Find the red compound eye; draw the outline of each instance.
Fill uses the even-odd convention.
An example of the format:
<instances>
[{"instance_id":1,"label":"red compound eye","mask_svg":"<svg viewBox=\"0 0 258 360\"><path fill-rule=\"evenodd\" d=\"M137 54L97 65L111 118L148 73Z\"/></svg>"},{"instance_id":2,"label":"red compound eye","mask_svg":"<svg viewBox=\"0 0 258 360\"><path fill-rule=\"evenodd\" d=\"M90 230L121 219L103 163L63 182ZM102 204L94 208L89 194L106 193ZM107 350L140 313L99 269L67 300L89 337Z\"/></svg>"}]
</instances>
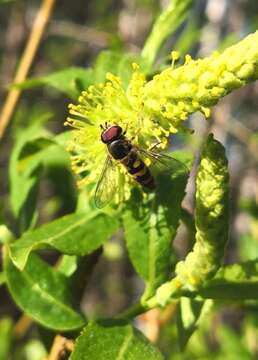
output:
<instances>
[{"instance_id":1,"label":"red compound eye","mask_svg":"<svg viewBox=\"0 0 258 360\"><path fill-rule=\"evenodd\" d=\"M122 128L120 126L116 125L112 126L106 130L103 131L101 135L101 138L102 142L107 143L109 143L119 138L122 133Z\"/></svg>"}]
</instances>

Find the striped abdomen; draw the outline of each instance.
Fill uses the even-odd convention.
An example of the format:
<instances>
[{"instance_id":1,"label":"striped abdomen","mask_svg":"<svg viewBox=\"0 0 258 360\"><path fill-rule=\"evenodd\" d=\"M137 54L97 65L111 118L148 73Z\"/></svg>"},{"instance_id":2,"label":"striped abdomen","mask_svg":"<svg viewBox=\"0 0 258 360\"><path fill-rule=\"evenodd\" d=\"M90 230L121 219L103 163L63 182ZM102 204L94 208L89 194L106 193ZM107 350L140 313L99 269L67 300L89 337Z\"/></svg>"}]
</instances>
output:
<instances>
[{"instance_id":1,"label":"striped abdomen","mask_svg":"<svg viewBox=\"0 0 258 360\"><path fill-rule=\"evenodd\" d=\"M127 169L129 173L133 176L135 180L143 186L144 186L150 189L154 189L156 187L154 179L149 169L144 163L139 156L137 152L132 149L131 149L127 155L122 159L120 161Z\"/></svg>"}]
</instances>

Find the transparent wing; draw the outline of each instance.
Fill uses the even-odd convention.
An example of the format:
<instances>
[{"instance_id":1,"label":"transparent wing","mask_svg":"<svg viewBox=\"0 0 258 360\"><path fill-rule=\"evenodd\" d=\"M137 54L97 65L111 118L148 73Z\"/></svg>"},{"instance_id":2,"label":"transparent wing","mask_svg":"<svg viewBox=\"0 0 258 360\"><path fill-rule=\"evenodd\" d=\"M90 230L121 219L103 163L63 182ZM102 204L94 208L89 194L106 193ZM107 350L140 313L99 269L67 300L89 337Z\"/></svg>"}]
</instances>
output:
<instances>
[{"instance_id":1,"label":"transparent wing","mask_svg":"<svg viewBox=\"0 0 258 360\"><path fill-rule=\"evenodd\" d=\"M174 172L172 173L179 172L190 172L185 164L169 155L156 152L152 150L136 149L143 160L144 162L144 159L150 159L152 164L149 166L153 169L157 171L155 172Z\"/></svg>"},{"instance_id":2,"label":"transparent wing","mask_svg":"<svg viewBox=\"0 0 258 360\"><path fill-rule=\"evenodd\" d=\"M115 193L118 189L118 170L111 157L108 155L106 159L99 179L96 188L94 198L94 200L96 207L101 208L107 205L111 200Z\"/></svg>"}]
</instances>

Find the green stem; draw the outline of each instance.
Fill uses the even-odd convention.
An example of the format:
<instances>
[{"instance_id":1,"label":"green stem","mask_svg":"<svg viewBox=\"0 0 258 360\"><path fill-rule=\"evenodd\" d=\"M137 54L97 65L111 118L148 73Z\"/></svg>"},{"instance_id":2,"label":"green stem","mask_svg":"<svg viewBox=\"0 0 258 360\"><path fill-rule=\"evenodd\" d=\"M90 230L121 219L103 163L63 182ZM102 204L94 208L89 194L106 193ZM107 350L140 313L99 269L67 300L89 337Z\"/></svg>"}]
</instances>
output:
<instances>
[{"instance_id":1,"label":"green stem","mask_svg":"<svg viewBox=\"0 0 258 360\"><path fill-rule=\"evenodd\" d=\"M174 279L162 285L158 288L156 294L152 297L146 300L142 303L138 303L129 308L120 314L116 318L118 319L129 320L140 314L145 313L145 312L154 308L166 305L172 301L179 297L180 291L177 284L176 279Z\"/></svg>"},{"instance_id":2,"label":"green stem","mask_svg":"<svg viewBox=\"0 0 258 360\"><path fill-rule=\"evenodd\" d=\"M130 320L131 319L151 309L147 306L140 303L137 303L127 309L118 315L117 314L116 319Z\"/></svg>"},{"instance_id":3,"label":"green stem","mask_svg":"<svg viewBox=\"0 0 258 360\"><path fill-rule=\"evenodd\" d=\"M151 66L154 62L160 48L165 41L179 26L185 20L188 10L192 4L192 0L171 0L170 4L160 15L156 21L150 34L145 43L144 47L142 51L142 57L145 58L149 65Z\"/></svg>"}]
</instances>

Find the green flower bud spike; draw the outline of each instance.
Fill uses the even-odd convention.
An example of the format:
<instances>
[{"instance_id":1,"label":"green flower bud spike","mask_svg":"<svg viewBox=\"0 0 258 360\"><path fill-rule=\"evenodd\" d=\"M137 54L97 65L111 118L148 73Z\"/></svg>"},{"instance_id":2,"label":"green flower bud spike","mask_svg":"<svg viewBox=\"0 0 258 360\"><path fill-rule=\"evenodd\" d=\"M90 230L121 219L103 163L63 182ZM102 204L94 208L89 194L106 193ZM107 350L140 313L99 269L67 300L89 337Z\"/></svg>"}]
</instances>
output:
<instances>
[{"instance_id":1,"label":"green flower bud spike","mask_svg":"<svg viewBox=\"0 0 258 360\"><path fill-rule=\"evenodd\" d=\"M176 272L178 278L184 286L195 289L203 285L205 281L214 275L220 266L224 251L224 248L228 238L229 218L229 213L228 209L229 205L228 195L229 191L229 176L224 147L210 135L204 148L197 177L196 186L196 211L195 215L196 231L196 242L193 249L187 256L185 260L178 263L176 267Z\"/></svg>"},{"instance_id":2,"label":"green flower bud spike","mask_svg":"<svg viewBox=\"0 0 258 360\"><path fill-rule=\"evenodd\" d=\"M205 282L213 276L219 268L223 259L224 249L228 238L229 220L229 179L228 166L224 148L219 142L215 140L211 134L208 138L203 150L202 154L196 182L196 210L195 214L196 236L196 242L192 250L186 257L184 261L180 261L176 267L176 277L163 285L157 291L156 298L159 305L164 305L169 302L171 298L179 295L184 290L195 290L203 286Z\"/></svg>"}]
</instances>

